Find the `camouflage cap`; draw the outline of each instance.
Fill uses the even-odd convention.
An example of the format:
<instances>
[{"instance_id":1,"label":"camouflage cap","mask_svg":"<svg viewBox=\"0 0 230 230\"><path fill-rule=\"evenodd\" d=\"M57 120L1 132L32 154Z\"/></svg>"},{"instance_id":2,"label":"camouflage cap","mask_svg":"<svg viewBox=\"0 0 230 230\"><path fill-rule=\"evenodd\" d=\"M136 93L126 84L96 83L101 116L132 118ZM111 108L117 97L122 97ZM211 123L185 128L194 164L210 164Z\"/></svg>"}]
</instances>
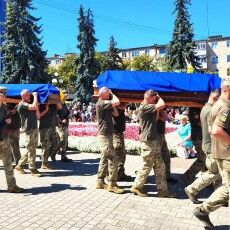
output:
<instances>
[{"instance_id":1,"label":"camouflage cap","mask_svg":"<svg viewBox=\"0 0 230 230\"><path fill-rule=\"evenodd\" d=\"M230 77L226 78L223 78L221 82L221 87L226 86L230 86Z\"/></svg>"}]
</instances>

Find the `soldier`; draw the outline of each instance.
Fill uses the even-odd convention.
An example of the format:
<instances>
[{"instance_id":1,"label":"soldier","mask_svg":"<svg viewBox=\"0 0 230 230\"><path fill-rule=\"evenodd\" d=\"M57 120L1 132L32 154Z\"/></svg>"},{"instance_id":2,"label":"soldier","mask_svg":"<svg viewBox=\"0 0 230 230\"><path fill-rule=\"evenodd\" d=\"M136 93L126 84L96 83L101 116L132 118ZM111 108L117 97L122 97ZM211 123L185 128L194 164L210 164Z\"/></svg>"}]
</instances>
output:
<instances>
[{"instance_id":1,"label":"soldier","mask_svg":"<svg viewBox=\"0 0 230 230\"><path fill-rule=\"evenodd\" d=\"M186 173L185 176L186 180L187 178L187 183L191 183L194 179L198 172L202 171L202 172L206 171L205 160L206 159L205 154L202 149L202 133L200 117L200 112L201 112L200 108L190 108L189 111L188 115L191 126L191 139L194 146L195 146L197 158L196 160Z\"/></svg>"},{"instance_id":2,"label":"soldier","mask_svg":"<svg viewBox=\"0 0 230 230\"><path fill-rule=\"evenodd\" d=\"M162 157L165 164L166 174L166 179L168 183L176 183L177 181L175 178L171 177L171 160L169 151L165 137L166 122L165 121L165 114L164 110L160 110L159 115L157 122L157 129L158 137L160 142L161 150Z\"/></svg>"},{"instance_id":3,"label":"soldier","mask_svg":"<svg viewBox=\"0 0 230 230\"><path fill-rule=\"evenodd\" d=\"M31 175L36 176L41 176L40 172L36 169L35 161L36 157L36 149L38 141L38 134L37 121L40 117L40 112L39 114L38 106L37 93L33 91L32 95L30 94L29 90L25 89L21 91L21 96L22 100L19 104L17 108L18 111L20 116L22 125L22 129L25 133L25 146L26 150L22 155L15 169L22 174L25 174L24 167L28 160L29 166L29 168L31 172ZM34 96L33 97L33 101L31 104L31 96Z\"/></svg>"},{"instance_id":4,"label":"soldier","mask_svg":"<svg viewBox=\"0 0 230 230\"><path fill-rule=\"evenodd\" d=\"M21 157L20 149L19 144L20 135L21 121L20 116L17 110L16 105L17 104L8 104L7 107L7 113L8 115L11 119L11 123L6 126L12 151L13 158L15 165L17 165L19 160Z\"/></svg>"},{"instance_id":5,"label":"soldier","mask_svg":"<svg viewBox=\"0 0 230 230\"><path fill-rule=\"evenodd\" d=\"M98 170L98 178L96 188L99 189L108 189L109 192L113 192L119 194L124 193L124 189L118 187L117 182L118 162L116 154L113 145L113 134L114 132L112 118L112 108L118 106L120 103L118 98L114 95L112 93L108 88L102 87L99 91L99 99L96 105L96 111L98 123L98 134L99 142L101 150L101 157ZM107 173L107 168L109 172L108 180L109 178L109 185L106 184L104 180Z\"/></svg>"},{"instance_id":6,"label":"soldier","mask_svg":"<svg viewBox=\"0 0 230 230\"><path fill-rule=\"evenodd\" d=\"M124 132L126 127L125 112L125 103L122 103L118 106L113 108L116 110L116 114L113 113L113 124L114 126L113 143L116 154L118 157L118 181L131 181L132 177L125 174L125 169L124 167L126 159L126 154L124 138Z\"/></svg>"},{"instance_id":7,"label":"soldier","mask_svg":"<svg viewBox=\"0 0 230 230\"><path fill-rule=\"evenodd\" d=\"M41 110L40 115L40 123L39 127L40 135L40 140L42 147L43 151L42 152L42 163L41 168L50 170L53 169L49 166L48 162L48 158L51 157L51 159L55 158L55 156L59 149L58 140L56 129L57 123L57 105L55 104L49 105L49 103L47 103L46 105L45 103L45 108L40 107Z\"/></svg>"},{"instance_id":8,"label":"soldier","mask_svg":"<svg viewBox=\"0 0 230 230\"><path fill-rule=\"evenodd\" d=\"M6 126L6 125L11 123L11 118L7 118L6 106L1 101L3 100L0 100L0 156L2 160L7 182L7 191L11 193L19 193L23 191L23 189L17 186L14 174L12 163L11 149L9 148L10 144L7 133ZM0 99L4 99L6 92L6 88L4 87L0 87Z\"/></svg>"},{"instance_id":9,"label":"soldier","mask_svg":"<svg viewBox=\"0 0 230 230\"><path fill-rule=\"evenodd\" d=\"M217 209L222 206L229 201L230 175L230 79L223 79L221 87L221 95L219 99L213 106L210 113L209 123L211 132L211 153L213 158L216 159L218 165L218 169L222 179L222 186L215 190L209 198L199 207L195 208L193 214L200 220L208 227L212 228L214 227L209 218L209 213Z\"/></svg>"},{"instance_id":10,"label":"soldier","mask_svg":"<svg viewBox=\"0 0 230 230\"><path fill-rule=\"evenodd\" d=\"M165 108L165 102L160 98L156 92L152 90L147 90L144 95L144 99L143 103L139 106L139 116L141 132L140 136L141 144L141 149L142 147L141 153L144 163L142 167L138 170L136 178L133 185L130 190L131 192L140 196L147 196L147 194L142 190L144 185L151 170L154 169L158 194L159 197L175 197L175 195L169 192L168 189L166 178L165 166L160 151L161 147L159 142L159 138L157 138L157 114L159 110Z\"/></svg>"},{"instance_id":11,"label":"soldier","mask_svg":"<svg viewBox=\"0 0 230 230\"><path fill-rule=\"evenodd\" d=\"M202 203L196 199L196 194L197 196L198 192L212 183L218 180L220 180L220 175L219 175L217 162L213 158L211 154L211 138L208 129L208 117L210 112L213 105L218 99L219 95L219 91L217 90L213 90L215 91L212 91L209 97L208 101L202 109L201 112L200 116L202 129L202 149L203 151L206 155L206 166L208 170L204 173L198 178L190 185L185 188L185 192L191 201L195 204Z\"/></svg>"},{"instance_id":12,"label":"soldier","mask_svg":"<svg viewBox=\"0 0 230 230\"><path fill-rule=\"evenodd\" d=\"M68 108L65 102L65 99L67 99L67 95L64 95L64 99L62 102L62 108L58 110L58 126L57 130L60 142L59 144L60 148L61 160L63 162L72 162L72 159L69 159L66 154L68 143L68 135L69 119L69 115L70 113Z\"/></svg>"}]
</instances>

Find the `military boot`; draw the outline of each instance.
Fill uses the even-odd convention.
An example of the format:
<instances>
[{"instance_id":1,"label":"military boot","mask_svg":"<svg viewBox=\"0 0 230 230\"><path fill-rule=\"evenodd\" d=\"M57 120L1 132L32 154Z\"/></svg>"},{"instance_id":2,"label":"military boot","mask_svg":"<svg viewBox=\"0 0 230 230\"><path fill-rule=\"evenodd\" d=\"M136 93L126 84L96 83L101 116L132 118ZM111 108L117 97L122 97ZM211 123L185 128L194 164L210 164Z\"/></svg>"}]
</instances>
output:
<instances>
[{"instance_id":1,"label":"military boot","mask_svg":"<svg viewBox=\"0 0 230 230\"><path fill-rule=\"evenodd\" d=\"M124 189L119 187L116 182L109 182L108 191L111 192L118 194L120 194L124 193L125 190Z\"/></svg>"},{"instance_id":2,"label":"military boot","mask_svg":"<svg viewBox=\"0 0 230 230\"><path fill-rule=\"evenodd\" d=\"M210 228L214 228L214 226L211 222L209 217L209 213L203 212L200 207L196 207L193 211L193 213L198 219L204 223L206 227Z\"/></svg>"},{"instance_id":3,"label":"military boot","mask_svg":"<svg viewBox=\"0 0 230 230\"><path fill-rule=\"evenodd\" d=\"M51 166L50 167L48 163L42 163L41 168L42 169L53 170L53 168Z\"/></svg>"},{"instance_id":4,"label":"military boot","mask_svg":"<svg viewBox=\"0 0 230 230\"><path fill-rule=\"evenodd\" d=\"M16 185L14 187L10 188L7 189L7 192L12 193L20 193L24 191L24 189L19 187Z\"/></svg>"},{"instance_id":5,"label":"military boot","mask_svg":"<svg viewBox=\"0 0 230 230\"><path fill-rule=\"evenodd\" d=\"M125 181L129 182L132 181L132 177L125 174L124 169L125 168L121 168L120 170L119 168L118 174L117 181Z\"/></svg>"},{"instance_id":6,"label":"military boot","mask_svg":"<svg viewBox=\"0 0 230 230\"><path fill-rule=\"evenodd\" d=\"M193 204L201 204L202 202L198 200L197 200L195 195L193 195L191 191L190 192L188 187L185 187L184 190L189 199L191 200Z\"/></svg>"},{"instance_id":7,"label":"military boot","mask_svg":"<svg viewBox=\"0 0 230 230\"><path fill-rule=\"evenodd\" d=\"M132 194L133 193L135 195L137 195L141 197L147 197L148 196L148 192L147 194L144 190L136 188L135 186L132 186L130 190Z\"/></svg>"},{"instance_id":8,"label":"military boot","mask_svg":"<svg viewBox=\"0 0 230 230\"><path fill-rule=\"evenodd\" d=\"M108 189L108 185L103 181L105 180L98 180L96 185L96 189Z\"/></svg>"},{"instance_id":9,"label":"military boot","mask_svg":"<svg viewBox=\"0 0 230 230\"><path fill-rule=\"evenodd\" d=\"M169 192L171 191L165 190L158 190L158 197L163 198L175 198L176 196L176 194L174 193Z\"/></svg>"},{"instance_id":10,"label":"military boot","mask_svg":"<svg viewBox=\"0 0 230 230\"><path fill-rule=\"evenodd\" d=\"M72 162L73 160L68 158L66 155L62 155L61 158L61 162Z\"/></svg>"},{"instance_id":11,"label":"military boot","mask_svg":"<svg viewBox=\"0 0 230 230\"><path fill-rule=\"evenodd\" d=\"M36 169L30 169L32 177L33 176L41 177L42 176L40 172Z\"/></svg>"},{"instance_id":12,"label":"military boot","mask_svg":"<svg viewBox=\"0 0 230 230\"><path fill-rule=\"evenodd\" d=\"M16 165L15 168L20 174L26 174L26 173L23 168L24 167L22 167L18 165Z\"/></svg>"}]
</instances>

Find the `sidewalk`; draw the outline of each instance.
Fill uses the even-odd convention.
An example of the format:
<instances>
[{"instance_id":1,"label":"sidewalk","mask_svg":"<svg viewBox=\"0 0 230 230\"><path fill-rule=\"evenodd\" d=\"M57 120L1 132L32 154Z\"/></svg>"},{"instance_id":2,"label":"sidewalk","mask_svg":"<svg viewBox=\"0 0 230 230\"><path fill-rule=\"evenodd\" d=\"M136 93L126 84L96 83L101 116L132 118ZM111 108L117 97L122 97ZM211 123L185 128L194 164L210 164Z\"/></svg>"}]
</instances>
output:
<instances>
[{"instance_id":1,"label":"sidewalk","mask_svg":"<svg viewBox=\"0 0 230 230\"><path fill-rule=\"evenodd\" d=\"M1 186L0 213L0 229L26 229L30 230L35 229L98 229L130 229L134 230L149 229L161 229L165 230L170 229L204 229L203 224L192 215L192 211L195 206L188 200L183 191L183 185L181 173L185 172L193 160L186 160L175 158L172 159L172 170L179 183L171 187L172 190L178 193L178 199L164 199L156 197L156 188L153 175L149 178L149 183L146 187L151 197L143 198L133 195L129 192L132 182L126 182L118 183L126 189L126 193L121 195L114 194L104 190L96 190L95 186L97 169L100 155L96 154L79 153L75 153L68 156L75 160L71 163L60 163L60 156L57 157L58 161L52 165L56 168L53 171L41 170L45 176L39 178L33 177L29 174L21 175L15 172L17 184L25 189L25 193L21 194L10 194L2 191L6 189L5 178L1 162L0 169ZM210 215L213 222L217 229L230 229L230 212L229 208L221 208ZM128 154L127 159L126 172L134 177L135 173L141 163L141 158L138 156L129 156ZM203 199L211 192L207 190L200 194L199 198Z\"/></svg>"}]
</instances>

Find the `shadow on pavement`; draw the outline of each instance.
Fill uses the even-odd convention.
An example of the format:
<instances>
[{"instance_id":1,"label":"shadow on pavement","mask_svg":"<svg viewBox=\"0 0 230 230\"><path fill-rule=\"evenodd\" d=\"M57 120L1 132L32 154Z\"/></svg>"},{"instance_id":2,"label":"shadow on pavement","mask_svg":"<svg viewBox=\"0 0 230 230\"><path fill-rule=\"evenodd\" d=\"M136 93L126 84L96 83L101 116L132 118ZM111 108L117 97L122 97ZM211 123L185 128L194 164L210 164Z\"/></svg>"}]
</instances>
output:
<instances>
[{"instance_id":1,"label":"shadow on pavement","mask_svg":"<svg viewBox=\"0 0 230 230\"><path fill-rule=\"evenodd\" d=\"M99 161L100 159L98 158L96 159L89 159L79 160L75 160L71 162L64 162L58 161L50 163L50 164L54 169L55 170L50 170L42 171L42 174L45 176L55 177L70 176L74 175L78 176L89 176L97 174Z\"/></svg>"},{"instance_id":2,"label":"shadow on pavement","mask_svg":"<svg viewBox=\"0 0 230 230\"><path fill-rule=\"evenodd\" d=\"M216 226L212 229L217 230L229 230L230 229L230 225L218 225L220 226ZM204 228L207 229L211 229L209 228Z\"/></svg>"},{"instance_id":3,"label":"shadow on pavement","mask_svg":"<svg viewBox=\"0 0 230 230\"><path fill-rule=\"evenodd\" d=\"M86 187L76 186L78 187L71 187L70 184L51 184L50 186L42 187L36 187L28 189L25 189L23 193L31 193L24 196L35 195L42 194L53 193L63 191L68 189L71 190L75 190L79 191L82 190L86 190Z\"/></svg>"}]
</instances>

